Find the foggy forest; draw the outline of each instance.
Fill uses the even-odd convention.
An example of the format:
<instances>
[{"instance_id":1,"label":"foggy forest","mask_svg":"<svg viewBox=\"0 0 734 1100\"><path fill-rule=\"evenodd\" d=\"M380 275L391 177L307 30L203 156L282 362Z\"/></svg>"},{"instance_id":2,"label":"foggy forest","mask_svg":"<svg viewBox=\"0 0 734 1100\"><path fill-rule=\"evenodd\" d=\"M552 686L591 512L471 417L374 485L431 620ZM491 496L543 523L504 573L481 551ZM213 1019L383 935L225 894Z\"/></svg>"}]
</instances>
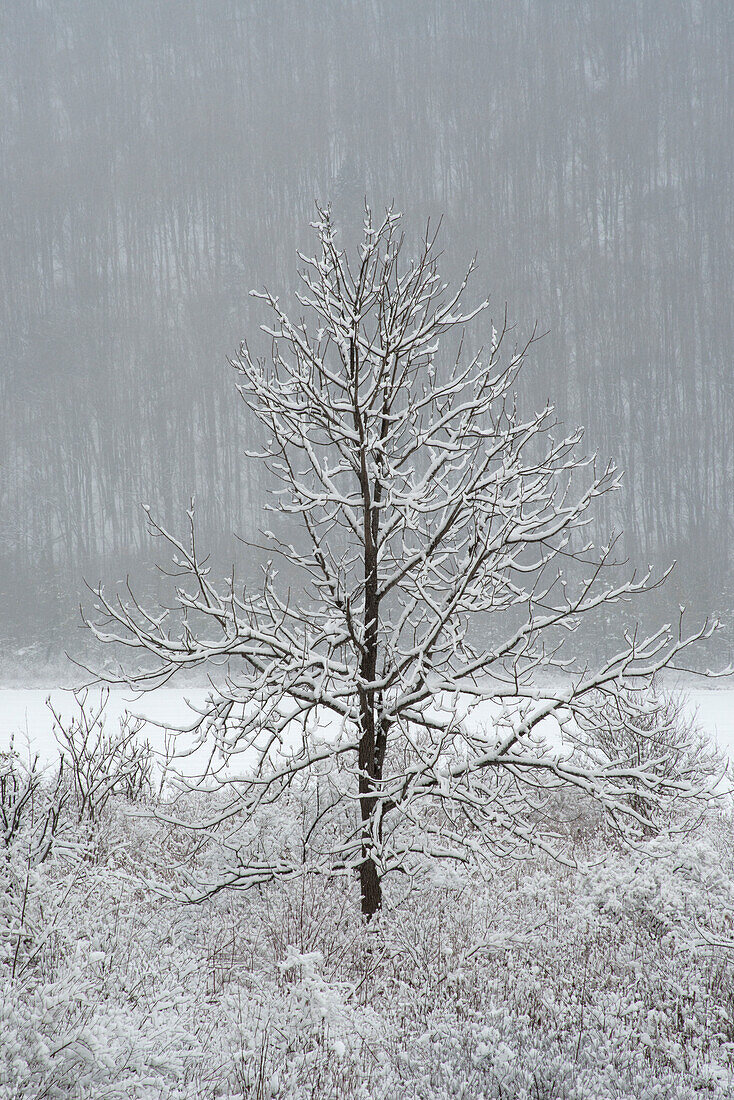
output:
<instances>
[{"instance_id":1,"label":"foggy forest","mask_svg":"<svg viewBox=\"0 0 734 1100\"><path fill-rule=\"evenodd\" d=\"M141 502L174 523L194 496L209 548L230 564L234 532L250 538L259 526L264 472L241 458L253 428L234 399L227 360L244 337L257 343L260 315L248 292L267 285L286 297L295 289L297 249L306 247L315 201L329 202L344 231L361 226L365 197L376 211L393 201L418 235L428 219L442 218L443 271L454 278L475 254L496 317L507 307L520 339L547 331L524 374L522 398L529 408L551 399L563 424L585 426L587 447L624 470L624 487L599 522L624 532L625 554L637 565L678 563L665 591L667 602L723 617L731 606L734 397L732 393L732 78L734 29L726 0L590 2L392 3L96 2L40 2L4 4L0 42L2 217L0 499L0 589L4 664L53 664L67 647L81 646L78 607L86 582L129 575L142 585L155 585Z\"/></svg>"},{"instance_id":2,"label":"foggy forest","mask_svg":"<svg viewBox=\"0 0 734 1100\"><path fill-rule=\"evenodd\" d=\"M0 18L0 1100L724 1100L734 1095L734 378L734 9L720 0L5 0Z\"/></svg>"}]
</instances>

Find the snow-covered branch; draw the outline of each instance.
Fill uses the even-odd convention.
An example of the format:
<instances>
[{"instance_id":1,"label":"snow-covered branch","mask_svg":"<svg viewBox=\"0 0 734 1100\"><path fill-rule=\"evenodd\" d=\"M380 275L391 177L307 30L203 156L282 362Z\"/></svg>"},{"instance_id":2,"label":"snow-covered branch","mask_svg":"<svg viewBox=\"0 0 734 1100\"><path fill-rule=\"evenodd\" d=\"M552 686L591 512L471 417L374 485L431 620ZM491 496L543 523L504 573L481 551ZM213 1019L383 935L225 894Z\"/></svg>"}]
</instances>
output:
<instances>
[{"instance_id":1,"label":"snow-covered branch","mask_svg":"<svg viewBox=\"0 0 734 1100\"><path fill-rule=\"evenodd\" d=\"M96 635L142 655L149 663L119 671L119 679L142 689L162 683L177 671L201 665L225 666L223 678L187 731L211 747L209 769L193 786L222 793L215 816L196 825L204 837L230 850L232 863L210 890L318 870L331 874L359 870L365 916L379 909L381 877L417 858L477 859L482 852L510 854L527 848L563 853L542 809L557 787L574 790L596 802L630 839L650 828L671 800L706 795L684 761L673 772L653 756L626 760L607 753L593 715L609 701L643 688L687 646L710 635L709 624L686 635L681 626L631 635L594 662L576 646L579 622L637 597L666 578L621 576L614 559L615 538L596 549L589 535L594 503L620 485L617 469L580 454L582 431L558 432L551 406L526 416L518 409L518 376L536 338L512 347L506 314L481 351L467 352L465 328L485 316L489 303L463 304L474 265L454 292L437 275L435 235L428 231L416 258L404 260L400 217L391 209L377 222L367 209L361 248L353 260L339 248L329 209L321 209L316 224L318 252L303 259L301 305L309 317L295 322L269 290L257 294L271 315L263 328L273 342L269 360L257 359L244 342L233 362L245 404L264 429L265 443L253 456L265 461L276 484L270 506L279 531L263 533L263 545L304 578L301 591L281 586L276 568L268 564L258 587L217 586L197 549L193 505L186 539L180 539L149 517L152 533L168 544L173 560L174 610L147 611L129 591L124 598L96 590ZM304 851L265 858L241 839L262 809L298 789L315 793ZM297 540L281 534L288 519L301 531Z\"/></svg>"}]
</instances>

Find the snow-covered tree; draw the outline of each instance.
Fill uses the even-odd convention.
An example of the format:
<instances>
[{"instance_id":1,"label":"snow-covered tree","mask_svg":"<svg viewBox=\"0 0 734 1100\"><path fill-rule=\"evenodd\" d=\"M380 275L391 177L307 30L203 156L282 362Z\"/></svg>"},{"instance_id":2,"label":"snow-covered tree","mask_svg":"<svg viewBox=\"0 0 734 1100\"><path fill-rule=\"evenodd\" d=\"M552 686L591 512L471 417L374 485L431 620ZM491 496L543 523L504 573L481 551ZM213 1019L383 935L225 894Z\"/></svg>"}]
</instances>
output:
<instances>
[{"instance_id":1,"label":"snow-covered tree","mask_svg":"<svg viewBox=\"0 0 734 1100\"><path fill-rule=\"evenodd\" d=\"M613 540L596 551L586 533L594 500L618 487L617 471L579 456L580 430L557 436L551 406L529 416L519 412L515 390L528 345L510 348L506 318L481 351L467 352L464 329L489 306L461 304L473 265L456 291L438 275L436 237L428 231L414 260L405 260L400 216L390 210L377 222L367 210L361 247L352 259L339 247L329 211L319 209L317 255L303 257L301 306L310 320L293 320L271 293L260 294L270 312L271 357L258 360L243 343L234 362L244 402L264 428L262 459L277 483L270 506L279 518L263 536L272 553L257 591L240 587L234 575L217 586L198 550L192 508L189 537L179 539L150 518L152 530L170 544L179 581L173 610L146 611L134 598L110 598L98 589L96 636L141 651L153 660L119 674L123 681L145 689L202 664L227 667L191 729L213 749L203 786L221 789L209 819L196 822L200 837L221 845L228 858L196 895L303 874L359 872L362 911L369 919L381 906L383 877L391 871L413 873L431 859L462 861L525 849L560 850L542 811L544 795L562 784L578 789L602 806L629 833L641 832L668 799L695 792L685 774L655 767L656 760L609 756L590 734L602 701L641 688L692 639L666 626L646 636L635 631L595 662L577 651L579 622L655 585L649 574L620 580L613 562ZM300 847L263 845L251 827L272 805L301 792L304 809Z\"/></svg>"}]
</instances>

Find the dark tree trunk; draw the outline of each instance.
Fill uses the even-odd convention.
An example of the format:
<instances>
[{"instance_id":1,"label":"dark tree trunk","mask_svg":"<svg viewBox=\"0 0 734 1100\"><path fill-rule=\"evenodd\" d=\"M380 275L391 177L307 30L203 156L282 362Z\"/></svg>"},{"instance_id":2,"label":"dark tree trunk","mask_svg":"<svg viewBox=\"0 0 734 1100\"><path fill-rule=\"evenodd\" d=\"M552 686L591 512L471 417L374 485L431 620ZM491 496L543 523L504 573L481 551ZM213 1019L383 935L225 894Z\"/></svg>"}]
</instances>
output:
<instances>
[{"instance_id":1,"label":"dark tree trunk","mask_svg":"<svg viewBox=\"0 0 734 1100\"><path fill-rule=\"evenodd\" d=\"M359 786L362 835L362 861L360 868L361 912L368 922L382 906L382 889L379 871L371 853L375 834L375 815L378 804L376 794L382 774L381 738L376 719L377 692L374 687L378 661L379 633L378 556L379 512L382 490L379 480L371 483L367 460L367 449L359 395L359 374L360 358L357 340L353 339L350 346L350 370L353 386L353 405L354 427L360 438L360 454L359 479L363 508L364 554L364 638L360 669L360 683L361 736L359 746ZM383 421L383 436L387 429L387 420Z\"/></svg>"},{"instance_id":2,"label":"dark tree trunk","mask_svg":"<svg viewBox=\"0 0 734 1100\"><path fill-rule=\"evenodd\" d=\"M377 868L372 858L368 856L360 866L361 910L363 915L368 922L381 908L382 904L382 889L381 882Z\"/></svg>"},{"instance_id":3,"label":"dark tree trunk","mask_svg":"<svg viewBox=\"0 0 734 1100\"><path fill-rule=\"evenodd\" d=\"M381 906L382 900L382 892L379 872L374 860L370 853L374 835L374 817L377 805L375 780L380 778L376 764L376 745L374 715L363 700L363 712L362 716L363 732L359 749L359 765L360 769L359 784L361 824L362 830L362 862L360 866L361 906L363 916L369 921Z\"/></svg>"}]
</instances>

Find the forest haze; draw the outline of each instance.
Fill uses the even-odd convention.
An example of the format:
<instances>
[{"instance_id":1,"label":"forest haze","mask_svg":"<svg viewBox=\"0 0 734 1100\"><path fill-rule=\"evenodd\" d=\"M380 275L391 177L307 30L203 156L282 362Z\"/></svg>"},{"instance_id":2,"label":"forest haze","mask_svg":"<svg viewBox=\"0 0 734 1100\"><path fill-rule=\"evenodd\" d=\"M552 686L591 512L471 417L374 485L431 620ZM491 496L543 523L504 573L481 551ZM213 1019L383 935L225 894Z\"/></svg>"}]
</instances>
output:
<instances>
[{"instance_id":1,"label":"forest haze","mask_svg":"<svg viewBox=\"0 0 734 1100\"><path fill-rule=\"evenodd\" d=\"M488 290L498 319L507 303L519 339L548 329L528 363L519 399L528 410L552 400L564 425L586 425L585 447L626 470L624 487L599 518L625 532L625 552L638 564L679 562L667 586L667 602L727 617L734 603L732 536L734 485L734 232L734 20L729 0L455 0L314 0L308 3L244 0L7 0L0 14L0 629L4 653L48 662L74 638L84 580L132 578L142 590L156 585L142 502L175 527L195 493L199 522L217 561L248 560L232 534L253 535L259 524L265 482L259 467L242 456L253 436L226 360L244 336L262 351L261 311L247 291L264 285L292 301L300 248L310 248L315 199L330 203L347 236L360 229L365 196L376 210L393 200L415 234L442 216L442 274L454 279L478 252L477 296Z\"/></svg>"}]
</instances>

